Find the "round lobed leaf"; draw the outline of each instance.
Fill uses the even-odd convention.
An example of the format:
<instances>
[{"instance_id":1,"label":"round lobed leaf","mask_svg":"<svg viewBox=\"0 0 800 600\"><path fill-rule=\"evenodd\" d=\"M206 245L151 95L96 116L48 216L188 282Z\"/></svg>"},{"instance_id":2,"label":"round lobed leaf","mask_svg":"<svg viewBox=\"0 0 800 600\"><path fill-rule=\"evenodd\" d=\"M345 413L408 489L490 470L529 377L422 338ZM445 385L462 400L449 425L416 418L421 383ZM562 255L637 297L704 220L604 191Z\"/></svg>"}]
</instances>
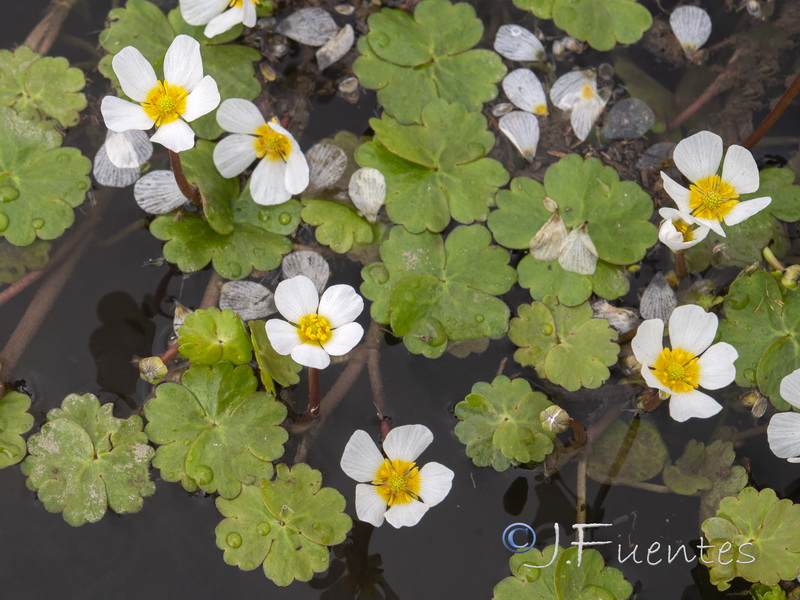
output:
<instances>
[{"instance_id":1,"label":"round lobed leaf","mask_svg":"<svg viewBox=\"0 0 800 600\"><path fill-rule=\"evenodd\" d=\"M315 237L320 244L328 246L337 253L343 254L352 249L355 244L369 244L374 242L376 237L376 231L368 221L357 213L354 208L333 201L309 199L303 201L304 207L301 214L302 220L311 225L316 226Z\"/></svg>"},{"instance_id":2,"label":"round lobed leaf","mask_svg":"<svg viewBox=\"0 0 800 600\"><path fill-rule=\"evenodd\" d=\"M298 374L303 367L292 359L290 355L280 355L273 348L266 333L265 322L260 320L250 322L251 339L256 360L259 366L261 380L267 390L274 394L276 393L275 383L285 387L298 384L300 379Z\"/></svg>"},{"instance_id":3,"label":"round lobed leaf","mask_svg":"<svg viewBox=\"0 0 800 600\"><path fill-rule=\"evenodd\" d=\"M200 309L186 316L184 324L179 331L179 351L182 357L189 359L192 364L197 363L211 365L223 361L227 361L237 365L247 364L252 358L252 346L244 324L239 316L233 311L229 309L222 311L215 307L204 310Z\"/></svg>"},{"instance_id":4,"label":"round lobed leaf","mask_svg":"<svg viewBox=\"0 0 800 600\"><path fill-rule=\"evenodd\" d=\"M28 246L22 247L14 246L4 239L0 239L0 283L12 284L30 271L37 270L45 266L49 259L51 243L38 239Z\"/></svg>"},{"instance_id":5,"label":"round lobed leaf","mask_svg":"<svg viewBox=\"0 0 800 600\"><path fill-rule=\"evenodd\" d=\"M34 421L33 416L28 412L31 402L29 396L13 391L7 391L0 399L0 469L21 462L26 454L26 442L21 435L32 428Z\"/></svg>"}]
</instances>

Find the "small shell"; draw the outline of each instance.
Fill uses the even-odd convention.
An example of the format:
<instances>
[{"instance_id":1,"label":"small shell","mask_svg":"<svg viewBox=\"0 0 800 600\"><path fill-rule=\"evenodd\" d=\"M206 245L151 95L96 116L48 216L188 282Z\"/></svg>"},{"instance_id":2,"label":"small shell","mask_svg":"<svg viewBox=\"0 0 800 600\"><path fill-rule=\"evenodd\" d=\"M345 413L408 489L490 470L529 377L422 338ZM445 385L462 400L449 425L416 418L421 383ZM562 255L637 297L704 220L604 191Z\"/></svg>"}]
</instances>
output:
<instances>
[{"instance_id":1,"label":"small shell","mask_svg":"<svg viewBox=\"0 0 800 600\"><path fill-rule=\"evenodd\" d=\"M546 221L530 241L530 252L533 257L539 260L548 261L555 260L558 256L562 246L567 236L567 230L558 212L554 212L552 216Z\"/></svg>"},{"instance_id":2,"label":"small shell","mask_svg":"<svg viewBox=\"0 0 800 600\"><path fill-rule=\"evenodd\" d=\"M612 328L621 336L634 329L640 324L641 320L635 311L626 308L616 307L612 305L603 299L598 299L590 303L593 310L594 317L607 320Z\"/></svg>"},{"instance_id":3,"label":"small shell","mask_svg":"<svg viewBox=\"0 0 800 600\"><path fill-rule=\"evenodd\" d=\"M501 117L499 121L499 128L519 151L528 162L533 162L536 152L540 136L539 124L536 116L527 112L515 111Z\"/></svg>"},{"instance_id":4,"label":"small shell","mask_svg":"<svg viewBox=\"0 0 800 600\"><path fill-rule=\"evenodd\" d=\"M122 169L138 168L152 157L153 151L153 145L144 131L134 130L129 130L122 132L107 131L105 143L106 152L109 160L115 166Z\"/></svg>"},{"instance_id":5,"label":"small shell","mask_svg":"<svg viewBox=\"0 0 800 600\"><path fill-rule=\"evenodd\" d=\"M541 83L534 73L528 69L516 69L510 73L503 79L502 86L506 95L514 105L523 110L539 115L546 116L548 113L546 95Z\"/></svg>"},{"instance_id":6,"label":"small shell","mask_svg":"<svg viewBox=\"0 0 800 600\"><path fill-rule=\"evenodd\" d=\"M504 57L511 60L524 61L542 61L546 59L546 53L542 44L534 34L521 26L513 25L504 25L499 28L495 39L494 46L495 51Z\"/></svg>"},{"instance_id":7,"label":"small shell","mask_svg":"<svg viewBox=\"0 0 800 600\"><path fill-rule=\"evenodd\" d=\"M339 4L334 7L334 10L339 14L348 16L354 13L355 7L349 4Z\"/></svg>"},{"instance_id":8,"label":"small shell","mask_svg":"<svg viewBox=\"0 0 800 600\"><path fill-rule=\"evenodd\" d=\"M544 207L548 212L553 213L558 210L558 204L552 199L546 196L542 199L542 203Z\"/></svg>"},{"instance_id":9,"label":"small shell","mask_svg":"<svg viewBox=\"0 0 800 600\"><path fill-rule=\"evenodd\" d=\"M98 184L109 187L123 188L135 183L139 178L141 174L140 168L137 166L133 168L120 168L115 166L110 160L107 153L107 147L105 142L99 149L94 159L93 168L93 175Z\"/></svg>"},{"instance_id":10,"label":"small shell","mask_svg":"<svg viewBox=\"0 0 800 600\"><path fill-rule=\"evenodd\" d=\"M491 110L493 117L500 117L511 112L515 108L513 104L504 102L494 105Z\"/></svg>"},{"instance_id":11,"label":"small shell","mask_svg":"<svg viewBox=\"0 0 800 600\"><path fill-rule=\"evenodd\" d=\"M347 155L340 147L328 142L319 142L305 153L310 172L308 190L312 192L322 190L333 186L343 175L347 166Z\"/></svg>"},{"instance_id":12,"label":"small shell","mask_svg":"<svg viewBox=\"0 0 800 600\"><path fill-rule=\"evenodd\" d=\"M340 82L338 86L338 91L344 94L350 94L354 92L358 89L358 79L355 77L348 77Z\"/></svg>"},{"instance_id":13,"label":"small shell","mask_svg":"<svg viewBox=\"0 0 800 600\"><path fill-rule=\"evenodd\" d=\"M669 319L669 317L677 305L677 299L674 291L667 281L662 273L658 272L652 279L643 292L640 304L640 313L643 319L660 319L666 323Z\"/></svg>"},{"instance_id":14,"label":"small shell","mask_svg":"<svg viewBox=\"0 0 800 600\"><path fill-rule=\"evenodd\" d=\"M558 258L559 265L565 270L585 275L591 275L595 272L598 258L596 248L588 232L588 225L585 223L579 227L572 230L563 242Z\"/></svg>"},{"instance_id":15,"label":"small shell","mask_svg":"<svg viewBox=\"0 0 800 600\"><path fill-rule=\"evenodd\" d=\"M744 5L748 13L752 16L756 18L761 18L762 16L761 4L760 4L759 0L745 0Z\"/></svg>"},{"instance_id":16,"label":"small shell","mask_svg":"<svg viewBox=\"0 0 800 600\"><path fill-rule=\"evenodd\" d=\"M706 11L700 7L685 5L677 8L670 14L670 25L675 36L680 43L687 57L691 57L703 46L710 36L712 25L710 17Z\"/></svg>"},{"instance_id":17,"label":"small shell","mask_svg":"<svg viewBox=\"0 0 800 600\"><path fill-rule=\"evenodd\" d=\"M302 44L317 47L322 46L337 34L339 28L329 13L321 8L305 8L296 11L277 25L276 32Z\"/></svg>"},{"instance_id":18,"label":"small shell","mask_svg":"<svg viewBox=\"0 0 800 600\"><path fill-rule=\"evenodd\" d=\"M229 281L222 285L219 306L221 310L231 309L245 321L262 318L277 312L275 305L273 293L263 285L252 281Z\"/></svg>"},{"instance_id":19,"label":"small shell","mask_svg":"<svg viewBox=\"0 0 800 600\"><path fill-rule=\"evenodd\" d=\"M295 251L285 256L282 263L282 273L285 280L299 275L303 275L311 279L320 294L322 294L330 275L330 268L327 262L319 253L312 251Z\"/></svg>"},{"instance_id":20,"label":"small shell","mask_svg":"<svg viewBox=\"0 0 800 600\"><path fill-rule=\"evenodd\" d=\"M355 39L354 35L354 31L351 25L347 24L332 38L327 42L316 52L316 56L319 70L322 71L343 57L352 48Z\"/></svg>"},{"instance_id":21,"label":"small shell","mask_svg":"<svg viewBox=\"0 0 800 600\"><path fill-rule=\"evenodd\" d=\"M174 176L173 172L168 170L156 170L147 174L137 181L134 187L134 198L137 204L145 211L151 214L164 214L172 211L182 206L187 200L180 190Z\"/></svg>"},{"instance_id":22,"label":"small shell","mask_svg":"<svg viewBox=\"0 0 800 600\"><path fill-rule=\"evenodd\" d=\"M351 199L355 206L366 219L372 223L376 222L378 213L383 205L386 197L386 181L382 173L376 169L367 167L361 168L354 172L350 179L348 191Z\"/></svg>"}]
</instances>

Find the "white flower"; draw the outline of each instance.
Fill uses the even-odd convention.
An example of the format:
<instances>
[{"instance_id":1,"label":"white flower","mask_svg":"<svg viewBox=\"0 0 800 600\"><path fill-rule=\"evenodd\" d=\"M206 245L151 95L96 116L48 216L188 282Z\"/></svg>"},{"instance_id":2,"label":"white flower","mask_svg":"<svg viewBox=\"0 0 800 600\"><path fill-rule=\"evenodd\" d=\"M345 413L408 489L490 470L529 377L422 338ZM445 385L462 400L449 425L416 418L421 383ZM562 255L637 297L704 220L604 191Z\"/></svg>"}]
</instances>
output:
<instances>
[{"instance_id":1,"label":"white flower","mask_svg":"<svg viewBox=\"0 0 800 600\"><path fill-rule=\"evenodd\" d=\"M659 210L659 214L664 220L659 227L658 236L659 240L670 248L673 252L687 249L697 244L706 238L709 231L708 227L695 223L691 216L686 215L675 209L664 207Z\"/></svg>"},{"instance_id":2,"label":"white flower","mask_svg":"<svg viewBox=\"0 0 800 600\"><path fill-rule=\"evenodd\" d=\"M578 138L583 141L587 138L594 123L608 102L598 93L595 70L588 70L572 71L562 76L555 81L550 91L551 101L560 109L571 112L571 123L573 130Z\"/></svg>"},{"instance_id":3,"label":"white flower","mask_svg":"<svg viewBox=\"0 0 800 600\"><path fill-rule=\"evenodd\" d=\"M341 461L341 468L347 475L360 483L356 487L356 510L358 518L377 527L386 519L395 528L416 525L428 509L442 501L450 491L454 474L452 470L438 463L428 463L420 469L416 464L417 458L433 440L432 432L424 425L408 425L392 429L383 442L384 457L368 434L362 430L355 431L346 445Z\"/></svg>"},{"instance_id":4,"label":"white flower","mask_svg":"<svg viewBox=\"0 0 800 600\"><path fill-rule=\"evenodd\" d=\"M208 113L218 106L220 98L216 82L211 76L204 76L199 43L188 35L179 35L173 41L166 53L164 60L164 81L158 80L153 68L136 48L129 46L122 49L112 60L112 66L119 80L122 89L135 103L111 96L105 97L102 102L101 111L108 129L119 132L130 130L147 130L155 125L158 129L150 139L163 145L176 153L194 147L194 133L188 123Z\"/></svg>"},{"instance_id":5,"label":"white flower","mask_svg":"<svg viewBox=\"0 0 800 600\"><path fill-rule=\"evenodd\" d=\"M721 221L730 226L740 223L770 204L771 197L763 197L742 202L736 199L742 194L748 194L757 191L760 185L758 168L752 154L742 146L734 145L729 147L723 163L721 175L717 175L722 159L723 140L712 132L702 131L683 140L676 146L673 156L676 167L691 182L690 189L683 187L662 171L661 175L665 190L677 204L680 211L691 216L696 222L706 226L722 237L726 235L721 226Z\"/></svg>"},{"instance_id":6,"label":"white flower","mask_svg":"<svg viewBox=\"0 0 800 600\"><path fill-rule=\"evenodd\" d=\"M327 367L330 362L329 355L337 356L347 354L363 337L363 328L353 320L363 311L363 299L349 285L335 285L328 288L320 298L314 283L307 277L301 275L283 281L277 286L274 297L277 310L287 321L272 319L266 322L266 333L275 351L282 355L291 355L296 362L305 366L320 369Z\"/></svg>"},{"instance_id":7,"label":"white flower","mask_svg":"<svg viewBox=\"0 0 800 600\"><path fill-rule=\"evenodd\" d=\"M648 385L661 391L666 396L671 396L669 407L671 417L680 422L693 417L704 418L712 416L721 410L722 406L711 397L697 389L698 387L713 390L728 386L735 377L734 361L739 357L734 347L726 343L711 344L716 334L718 323L718 317L695 305L685 305L675 309L669 319L669 333L672 349L663 347L664 322L660 319L645 320L640 326L631 344L634 355L642 366L642 376Z\"/></svg>"},{"instance_id":8,"label":"white flower","mask_svg":"<svg viewBox=\"0 0 800 600\"><path fill-rule=\"evenodd\" d=\"M276 205L288 201L292 196L305 190L309 182L309 167L303 154L293 136L274 120L267 123L256 106L251 102L241 99L229 99L224 101L217 112L217 122L225 130L234 134L222 139L216 146L213 153L213 160L220 173L227 178L239 175L256 159L262 159L253 172L250 182L250 191L254 202L263 205Z\"/></svg>"},{"instance_id":9,"label":"white flower","mask_svg":"<svg viewBox=\"0 0 800 600\"><path fill-rule=\"evenodd\" d=\"M205 36L211 38L224 32L241 23L248 27L253 27L256 23L256 7L260 0L180 0L180 7L183 18L189 25L207 25L204 31Z\"/></svg>"},{"instance_id":10,"label":"white flower","mask_svg":"<svg viewBox=\"0 0 800 600\"><path fill-rule=\"evenodd\" d=\"M778 458L784 458L793 463L800 463L800 414L791 411L774 414L771 419L767 430L769 447ZM780 396L794 407L800 408L800 368L782 379L780 386Z\"/></svg>"}]
</instances>

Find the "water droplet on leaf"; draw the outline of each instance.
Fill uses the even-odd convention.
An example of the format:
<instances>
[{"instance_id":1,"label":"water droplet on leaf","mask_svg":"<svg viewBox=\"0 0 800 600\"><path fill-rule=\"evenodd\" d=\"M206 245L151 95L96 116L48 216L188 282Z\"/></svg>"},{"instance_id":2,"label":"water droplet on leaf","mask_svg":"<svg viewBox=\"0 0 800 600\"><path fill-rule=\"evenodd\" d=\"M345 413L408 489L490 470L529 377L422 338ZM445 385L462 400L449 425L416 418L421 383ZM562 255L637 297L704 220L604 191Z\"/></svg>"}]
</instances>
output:
<instances>
[{"instance_id":1,"label":"water droplet on leaf","mask_svg":"<svg viewBox=\"0 0 800 600\"><path fill-rule=\"evenodd\" d=\"M291 214L286 212L281 212L283 213L280 213L278 218L279 222L283 225L287 225L291 223L292 219Z\"/></svg>"},{"instance_id":2,"label":"water droplet on leaf","mask_svg":"<svg viewBox=\"0 0 800 600\"><path fill-rule=\"evenodd\" d=\"M228 274L231 279L235 279L241 276L242 268L240 264L236 262L230 262L228 265L229 274Z\"/></svg>"},{"instance_id":3,"label":"water droplet on leaf","mask_svg":"<svg viewBox=\"0 0 800 600\"><path fill-rule=\"evenodd\" d=\"M226 539L226 543L230 548L234 549L238 549L242 544L242 536L236 532L232 532L227 535Z\"/></svg>"},{"instance_id":4,"label":"water droplet on leaf","mask_svg":"<svg viewBox=\"0 0 800 600\"><path fill-rule=\"evenodd\" d=\"M542 334L546 336L549 336L553 334L554 330L553 326L549 324L543 324L541 328Z\"/></svg>"},{"instance_id":5,"label":"water droplet on leaf","mask_svg":"<svg viewBox=\"0 0 800 600\"><path fill-rule=\"evenodd\" d=\"M3 232L8 228L9 224L9 220L8 216L3 213L0 213L0 232Z\"/></svg>"},{"instance_id":6,"label":"water droplet on leaf","mask_svg":"<svg viewBox=\"0 0 800 600\"><path fill-rule=\"evenodd\" d=\"M485 317L481 314L476 314L474 318L477 323L482 323L485 321Z\"/></svg>"},{"instance_id":7,"label":"water droplet on leaf","mask_svg":"<svg viewBox=\"0 0 800 600\"><path fill-rule=\"evenodd\" d=\"M5 202L9 202L14 200L19 197L20 194L18 189L16 187L9 185L0 186L0 201Z\"/></svg>"},{"instance_id":8,"label":"water droplet on leaf","mask_svg":"<svg viewBox=\"0 0 800 600\"><path fill-rule=\"evenodd\" d=\"M45 225L45 221L41 218L37 218L32 220L31 224L34 229L40 229Z\"/></svg>"},{"instance_id":9,"label":"water droplet on leaf","mask_svg":"<svg viewBox=\"0 0 800 600\"><path fill-rule=\"evenodd\" d=\"M748 295L744 294L742 295L729 296L729 300L731 307L737 310L741 310L747 306L750 300Z\"/></svg>"},{"instance_id":10,"label":"water droplet on leaf","mask_svg":"<svg viewBox=\"0 0 800 600\"><path fill-rule=\"evenodd\" d=\"M270 533L271 527L269 523L265 521L263 521L258 524L256 529L261 536L266 536Z\"/></svg>"},{"instance_id":11,"label":"water droplet on leaf","mask_svg":"<svg viewBox=\"0 0 800 600\"><path fill-rule=\"evenodd\" d=\"M202 465L197 468L196 474L194 478L201 486L210 484L214 477L213 471L208 466Z\"/></svg>"},{"instance_id":12,"label":"water droplet on leaf","mask_svg":"<svg viewBox=\"0 0 800 600\"><path fill-rule=\"evenodd\" d=\"M747 369L743 371L743 376L748 383L755 384L756 382L756 374L754 369Z\"/></svg>"}]
</instances>

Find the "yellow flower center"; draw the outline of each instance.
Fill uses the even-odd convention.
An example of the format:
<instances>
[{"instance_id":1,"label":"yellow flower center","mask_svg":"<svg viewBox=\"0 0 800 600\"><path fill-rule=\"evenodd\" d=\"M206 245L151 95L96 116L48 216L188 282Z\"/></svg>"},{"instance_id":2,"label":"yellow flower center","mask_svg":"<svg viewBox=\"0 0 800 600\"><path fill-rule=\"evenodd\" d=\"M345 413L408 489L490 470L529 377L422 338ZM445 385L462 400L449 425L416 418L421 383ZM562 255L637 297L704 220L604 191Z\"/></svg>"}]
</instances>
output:
<instances>
[{"instance_id":1,"label":"yellow flower center","mask_svg":"<svg viewBox=\"0 0 800 600\"><path fill-rule=\"evenodd\" d=\"M185 112L186 108L186 99L189 93L183 86L170 84L167 82L158 81L157 85L152 88L148 93L145 99L141 104L148 116L155 121L155 126L160 126L164 124L168 124L178 120L179 116Z\"/></svg>"},{"instance_id":2,"label":"yellow flower center","mask_svg":"<svg viewBox=\"0 0 800 600\"><path fill-rule=\"evenodd\" d=\"M597 94L589 83L584 83L581 93L581 97L585 100L589 100L594 98Z\"/></svg>"},{"instance_id":3,"label":"yellow flower center","mask_svg":"<svg viewBox=\"0 0 800 600\"><path fill-rule=\"evenodd\" d=\"M545 104L539 104L534 107L534 114L542 116L548 116L548 112L547 107Z\"/></svg>"},{"instance_id":4,"label":"yellow flower center","mask_svg":"<svg viewBox=\"0 0 800 600\"><path fill-rule=\"evenodd\" d=\"M312 344L324 344L330 340L332 336L330 323L327 318L317 314L310 314L300 318L298 323L299 329L298 333L300 338L303 343Z\"/></svg>"},{"instance_id":5,"label":"yellow flower center","mask_svg":"<svg viewBox=\"0 0 800 600\"><path fill-rule=\"evenodd\" d=\"M243 4L243 0L230 0L229 5L230 8L235 7L242 6ZM259 4L259 0L249 0L251 3L257 6Z\"/></svg>"},{"instance_id":6,"label":"yellow flower center","mask_svg":"<svg viewBox=\"0 0 800 600\"><path fill-rule=\"evenodd\" d=\"M682 236L684 242L694 241L694 231L691 225L683 220L678 219L672 222L672 223L675 228Z\"/></svg>"},{"instance_id":7,"label":"yellow flower center","mask_svg":"<svg viewBox=\"0 0 800 600\"><path fill-rule=\"evenodd\" d=\"M693 216L706 219L721 221L733 208L739 202L734 199L739 197L732 186L717 175L710 175L694 183L690 187L689 203Z\"/></svg>"},{"instance_id":8,"label":"yellow flower center","mask_svg":"<svg viewBox=\"0 0 800 600\"><path fill-rule=\"evenodd\" d=\"M407 504L418 497L421 485L419 471L414 462L399 460L390 461L389 459L385 459L376 472L375 479L372 483L377 486L377 493L391 506L398 504Z\"/></svg>"},{"instance_id":9,"label":"yellow flower center","mask_svg":"<svg viewBox=\"0 0 800 600\"><path fill-rule=\"evenodd\" d=\"M653 373L660 382L674 393L684 393L697 388L699 384L700 371L697 358L692 353L679 348L671 349L665 348L658 357L653 366Z\"/></svg>"},{"instance_id":10,"label":"yellow flower center","mask_svg":"<svg viewBox=\"0 0 800 600\"><path fill-rule=\"evenodd\" d=\"M254 138L253 142L258 158L266 158L273 161L280 159L285 161L291 153L291 143L288 137L273 130L269 125L265 124L257 129L254 133L257 137Z\"/></svg>"}]
</instances>

